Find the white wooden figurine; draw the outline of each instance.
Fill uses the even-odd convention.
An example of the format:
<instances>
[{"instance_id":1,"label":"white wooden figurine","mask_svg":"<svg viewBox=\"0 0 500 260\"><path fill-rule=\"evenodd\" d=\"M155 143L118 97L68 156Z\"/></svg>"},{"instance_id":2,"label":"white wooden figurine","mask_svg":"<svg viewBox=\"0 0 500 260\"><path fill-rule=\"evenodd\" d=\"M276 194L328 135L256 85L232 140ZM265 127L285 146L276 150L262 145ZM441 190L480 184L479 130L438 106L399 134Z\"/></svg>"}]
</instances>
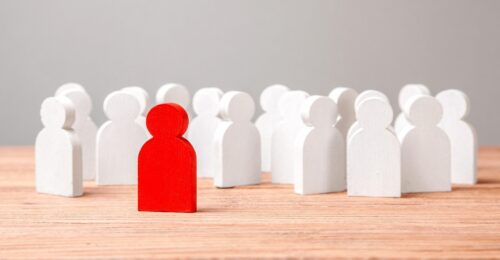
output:
<instances>
[{"instance_id":1,"label":"white wooden figurine","mask_svg":"<svg viewBox=\"0 0 500 260\"><path fill-rule=\"evenodd\" d=\"M279 124L282 119L282 116L279 110L278 105L279 100L283 94L289 91L288 87L281 85L273 85L266 88L262 93L260 97L260 103L264 113L257 119L255 124L258 129L260 133L261 139L261 157L262 166L261 168L263 172L271 172L271 159L272 138L273 132L277 124Z\"/></svg>"},{"instance_id":2,"label":"white wooden figurine","mask_svg":"<svg viewBox=\"0 0 500 260\"><path fill-rule=\"evenodd\" d=\"M366 90L361 93L356 97L354 107L355 111L359 108L360 104L365 100L369 98L375 98L373 97L379 98L385 101L390 104L389 100L385 94L379 91L375 90ZM359 124L356 120L351 126L349 129L346 140L347 144L348 140L352 135L354 133L358 130L359 130ZM391 131L393 131L392 127L387 128Z\"/></svg>"},{"instance_id":3,"label":"white wooden figurine","mask_svg":"<svg viewBox=\"0 0 500 260\"><path fill-rule=\"evenodd\" d=\"M409 123L403 111L405 105L408 100L417 95L430 95L430 91L425 85L419 84L407 84L401 89L399 94L398 101L401 112L396 119L394 125L395 132L399 135L406 128L411 126L411 123Z\"/></svg>"},{"instance_id":4,"label":"white wooden figurine","mask_svg":"<svg viewBox=\"0 0 500 260\"><path fill-rule=\"evenodd\" d=\"M355 101L358 95L357 91L353 89L344 87L339 87L334 89L330 92L329 97L334 100L337 105L338 109L338 120L336 124L336 128L340 131L345 139L347 139L348 132L353 123L356 121L355 108Z\"/></svg>"},{"instance_id":5,"label":"white wooden figurine","mask_svg":"<svg viewBox=\"0 0 500 260\"><path fill-rule=\"evenodd\" d=\"M187 137L193 146L196 152L197 164L197 175L200 177L213 177L215 169L215 157L214 153L215 149L215 132L222 120L218 117L219 111L219 103L223 95L222 89L214 88L204 88L199 90L194 94L193 101L193 109L196 115L196 117L191 121Z\"/></svg>"},{"instance_id":6,"label":"white wooden figurine","mask_svg":"<svg viewBox=\"0 0 500 260\"><path fill-rule=\"evenodd\" d=\"M219 125L215 133L215 140L216 170L214 176L214 185L219 188L226 188L245 185L251 185L260 183L261 179L260 144L260 137L257 129L251 121L255 111L255 105L250 95L244 92L232 91L224 94L220 102L220 115L223 120Z\"/></svg>"},{"instance_id":7,"label":"white wooden figurine","mask_svg":"<svg viewBox=\"0 0 500 260\"><path fill-rule=\"evenodd\" d=\"M148 134L141 125L137 123L137 119L140 115L141 107L137 98L133 95L124 91L115 91L106 97L104 104L104 109L105 113L110 120L104 123L99 130L97 136L97 176L96 180L98 185L120 185L137 184L137 157L141 147L148 138Z\"/></svg>"},{"instance_id":8,"label":"white wooden figurine","mask_svg":"<svg viewBox=\"0 0 500 260\"><path fill-rule=\"evenodd\" d=\"M309 95L303 91L289 91L282 96L279 101L279 106L280 112L283 116L283 120L274 129L272 141L272 165L272 183L289 184L293 184L295 179L294 176L294 166L293 161L295 158L295 147L294 143L296 139L297 135L303 124L300 114L301 103L306 100Z\"/></svg>"},{"instance_id":9,"label":"white wooden figurine","mask_svg":"<svg viewBox=\"0 0 500 260\"><path fill-rule=\"evenodd\" d=\"M404 129L400 136L402 155L402 193L451 191L451 174L450 141L446 134L438 125L442 117L442 108L439 102L432 96L419 95L413 97L408 100L404 108L405 115L412 126Z\"/></svg>"},{"instance_id":10,"label":"white wooden figurine","mask_svg":"<svg viewBox=\"0 0 500 260\"><path fill-rule=\"evenodd\" d=\"M71 197L75 197L83 194L82 173L82 156L80 143L78 137L72 129L72 126L75 119L75 110L71 102L67 97L51 97L44 100L41 107L41 118L44 128L37 136L35 146L35 160L36 192Z\"/></svg>"},{"instance_id":11,"label":"white wooden figurine","mask_svg":"<svg viewBox=\"0 0 500 260\"><path fill-rule=\"evenodd\" d=\"M365 90L358 95L355 101L355 111L361 105L363 101L369 98L379 98L385 101L390 104L388 97L383 93L377 90Z\"/></svg>"},{"instance_id":12,"label":"white wooden figurine","mask_svg":"<svg viewBox=\"0 0 500 260\"><path fill-rule=\"evenodd\" d=\"M149 107L149 96L148 92L144 89L140 87L136 86L129 86L131 87L126 87L121 90L128 93L136 97L139 102L140 106L140 116L135 120L142 126L143 126L146 131L149 131L147 130L146 121L146 113Z\"/></svg>"},{"instance_id":13,"label":"white wooden figurine","mask_svg":"<svg viewBox=\"0 0 500 260\"><path fill-rule=\"evenodd\" d=\"M190 94L187 88L181 84L173 83L169 83L160 87L156 95L156 100L157 104L168 103L175 103L181 106L187 110L189 106L191 100Z\"/></svg>"},{"instance_id":14,"label":"white wooden figurine","mask_svg":"<svg viewBox=\"0 0 500 260\"><path fill-rule=\"evenodd\" d=\"M389 103L381 97L370 97L362 101L357 108L356 113L359 129L348 139L347 148L347 192L349 196L390 197L401 197L401 153L399 141L393 132L388 129L393 118L393 112Z\"/></svg>"},{"instance_id":15,"label":"white wooden figurine","mask_svg":"<svg viewBox=\"0 0 500 260\"><path fill-rule=\"evenodd\" d=\"M92 101L90 96L83 90L79 88L70 88L58 92L58 96L64 96L71 100L75 109L75 121L72 127L80 140L82 152L82 158L83 180L94 180L96 175L96 143L97 127L90 116L92 108Z\"/></svg>"},{"instance_id":16,"label":"white wooden figurine","mask_svg":"<svg viewBox=\"0 0 500 260\"><path fill-rule=\"evenodd\" d=\"M335 126L337 119L337 106L333 100L327 97L317 96L311 96L302 103L301 112L303 123L295 141L296 157L293 162L295 165L295 179L294 188L296 193L305 195L310 194L337 192L344 191L346 187L346 150L344 138L340 132Z\"/></svg>"},{"instance_id":17,"label":"white wooden figurine","mask_svg":"<svg viewBox=\"0 0 500 260\"><path fill-rule=\"evenodd\" d=\"M453 90L446 90L438 94L436 98L441 104L443 108L443 117L438 126L445 131L450 139L451 149L451 179L452 183L461 184L476 184L477 180L476 172L477 166L477 157L478 149L476 132L472 125L463 120L469 115L470 105L469 99L466 94L461 91L452 89Z\"/></svg>"}]
</instances>

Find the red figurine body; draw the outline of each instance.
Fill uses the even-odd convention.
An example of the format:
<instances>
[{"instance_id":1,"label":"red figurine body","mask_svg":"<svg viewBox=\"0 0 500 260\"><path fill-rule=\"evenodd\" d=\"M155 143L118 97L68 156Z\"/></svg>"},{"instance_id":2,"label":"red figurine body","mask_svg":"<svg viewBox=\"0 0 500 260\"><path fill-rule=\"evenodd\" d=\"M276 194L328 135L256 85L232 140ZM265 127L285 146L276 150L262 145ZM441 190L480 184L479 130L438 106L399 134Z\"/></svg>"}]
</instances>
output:
<instances>
[{"instance_id":1,"label":"red figurine body","mask_svg":"<svg viewBox=\"0 0 500 260\"><path fill-rule=\"evenodd\" d=\"M156 105L148 114L146 122L149 131L153 137L142 146L138 159L138 211L145 211L176 212L196 212L197 208L196 161L196 155L193 147L186 139L182 137L187 129L189 120L187 113L181 106L172 103Z\"/></svg>"}]
</instances>

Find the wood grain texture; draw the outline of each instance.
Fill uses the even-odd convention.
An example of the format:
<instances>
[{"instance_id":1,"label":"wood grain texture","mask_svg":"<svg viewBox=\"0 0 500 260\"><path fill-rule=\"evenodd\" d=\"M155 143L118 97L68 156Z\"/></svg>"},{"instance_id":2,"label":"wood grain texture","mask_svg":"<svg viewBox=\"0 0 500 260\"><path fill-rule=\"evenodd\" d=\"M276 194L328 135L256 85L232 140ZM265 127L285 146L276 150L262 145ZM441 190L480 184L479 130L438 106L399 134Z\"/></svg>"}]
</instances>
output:
<instances>
[{"instance_id":1,"label":"wood grain texture","mask_svg":"<svg viewBox=\"0 0 500 260\"><path fill-rule=\"evenodd\" d=\"M269 175L264 176L264 185L216 190L209 179L199 180L198 193L199 213L192 214L137 212L136 186L110 186L96 187L94 183L86 182L84 196L77 198L65 198L35 193L33 148L20 148L0 148L0 258L140 258L191 257L367 257L495 258L500 258L500 148L482 148L480 154L477 186L454 186L453 192L412 194L397 198L373 198L347 197L344 193L304 196L294 194L292 186L271 184Z\"/></svg>"}]
</instances>

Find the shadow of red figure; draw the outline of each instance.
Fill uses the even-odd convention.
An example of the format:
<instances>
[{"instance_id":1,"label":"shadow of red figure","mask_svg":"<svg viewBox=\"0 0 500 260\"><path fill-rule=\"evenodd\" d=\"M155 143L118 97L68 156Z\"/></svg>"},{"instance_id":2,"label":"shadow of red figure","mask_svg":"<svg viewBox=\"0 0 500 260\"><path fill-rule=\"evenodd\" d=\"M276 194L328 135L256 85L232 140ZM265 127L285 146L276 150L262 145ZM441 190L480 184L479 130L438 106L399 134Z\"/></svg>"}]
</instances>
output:
<instances>
[{"instance_id":1,"label":"shadow of red figure","mask_svg":"<svg viewBox=\"0 0 500 260\"><path fill-rule=\"evenodd\" d=\"M157 105L148 113L146 123L149 131L153 137L142 146L138 159L138 211L182 212L196 212L197 208L196 161L196 155L194 149L190 143L182 137L187 129L189 120L186 112L181 106L171 103Z\"/></svg>"}]
</instances>

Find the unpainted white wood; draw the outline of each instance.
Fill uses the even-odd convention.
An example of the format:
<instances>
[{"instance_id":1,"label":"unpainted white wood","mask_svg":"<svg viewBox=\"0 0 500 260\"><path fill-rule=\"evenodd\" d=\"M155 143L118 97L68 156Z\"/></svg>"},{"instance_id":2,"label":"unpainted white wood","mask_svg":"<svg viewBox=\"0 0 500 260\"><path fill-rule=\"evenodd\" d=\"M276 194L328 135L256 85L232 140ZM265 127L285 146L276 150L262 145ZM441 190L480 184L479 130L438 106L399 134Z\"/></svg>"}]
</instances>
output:
<instances>
[{"instance_id":1,"label":"unpainted white wood","mask_svg":"<svg viewBox=\"0 0 500 260\"><path fill-rule=\"evenodd\" d=\"M366 90L362 92L356 97L355 104L355 111L356 109L356 112L359 107L366 99L371 98L379 98L385 101L387 102L385 103L390 103L388 98L384 93L377 90L373 90L369 89L371 90Z\"/></svg>"},{"instance_id":2,"label":"unpainted white wood","mask_svg":"<svg viewBox=\"0 0 500 260\"><path fill-rule=\"evenodd\" d=\"M375 90L366 90L361 93L356 97L354 107L356 112L359 107L361 103L365 100L369 98L375 98L373 97L379 98L383 100L388 104L390 105L390 102L387 96L383 93L379 91ZM352 135L354 133L358 130L359 130L359 124L356 119L356 121L351 125L348 132L347 133L347 138L346 142L348 142L348 140ZM391 131L393 131L393 127L387 128Z\"/></svg>"},{"instance_id":3,"label":"unpainted white wood","mask_svg":"<svg viewBox=\"0 0 500 260\"><path fill-rule=\"evenodd\" d=\"M349 196L390 197L401 197L401 153L399 141L393 132L388 129L393 118L393 111L387 100L380 97L368 97L358 104L356 111L357 120L359 127L348 140L347 147L347 192Z\"/></svg>"},{"instance_id":4,"label":"unpainted white wood","mask_svg":"<svg viewBox=\"0 0 500 260\"><path fill-rule=\"evenodd\" d=\"M338 110L338 120L336 124L336 128L340 131L345 139L347 138L348 132L353 123L356 121L355 106L355 102L358 95L357 91L351 88L341 87L337 87L330 92L329 97L337 104Z\"/></svg>"},{"instance_id":5,"label":"unpainted white wood","mask_svg":"<svg viewBox=\"0 0 500 260\"><path fill-rule=\"evenodd\" d=\"M190 94L187 88L181 84L173 83L169 83L160 87L157 92L156 96L156 100L157 104L168 103L175 103L181 106L187 110L191 101L190 98Z\"/></svg>"},{"instance_id":6,"label":"unpainted white wood","mask_svg":"<svg viewBox=\"0 0 500 260\"><path fill-rule=\"evenodd\" d=\"M412 126L404 129L401 135L402 145L402 193L428 192L438 192L451 191L451 148L449 139L446 133L437 125L441 120L443 111L439 102L432 96L419 95L410 98L404 108L405 114Z\"/></svg>"},{"instance_id":7,"label":"unpainted white wood","mask_svg":"<svg viewBox=\"0 0 500 260\"><path fill-rule=\"evenodd\" d=\"M187 138L191 143L196 151L197 163L197 173L198 177L213 177L215 170L215 156L214 152L215 148L215 132L222 120L218 117L219 109L219 103L223 95L223 91L217 88L202 88L195 93L193 97L193 109L196 115L190 124Z\"/></svg>"},{"instance_id":8,"label":"unpainted white wood","mask_svg":"<svg viewBox=\"0 0 500 260\"><path fill-rule=\"evenodd\" d=\"M272 183L289 184L293 184L295 179L294 166L293 161L295 158L295 147L294 143L300 130L302 125L302 121L300 113L301 104L306 100L309 95L303 91L289 91L281 97L278 104L280 112L284 119L275 127L272 138L272 162L271 166L272 178Z\"/></svg>"},{"instance_id":9,"label":"unpainted white wood","mask_svg":"<svg viewBox=\"0 0 500 260\"><path fill-rule=\"evenodd\" d=\"M82 159L82 155L80 143L78 137L72 129L72 126L75 120L75 110L71 100L62 96L57 97L50 97L44 100L42 104L40 113L42 122L44 127L37 136L35 146L35 166L36 192L71 197L81 196L83 192Z\"/></svg>"},{"instance_id":10,"label":"unpainted white wood","mask_svg":"<svg viewBox=\"0 0 500 260\"><path fill-rule=\"evenodd\" d=\"M56 96L58 96L63 92L70 90L78 90L86 92L85 88L80 84L78 83L70 82L62 85L56 90L55 95Z\"/></svg>"},{"instance_id":11,"label":"unpainted white wood","mask_svg":"<svg viewBox=\"0 0 500 260\"><path fill-rule=\"evenodd\" d=\"M280 122L282 120L282 116L279 110L278 105L279 100L283 94L289 91L289 88L283 85L276 84L278 85L272 85L268 87L261 93L260 100L261 108L263 109L264 113L256 120L255 124L258 129L260 133L261 139L261 156L262 156L261 160L262 164L261 169L264 172L271 172L272 155L271 157L272 142L272 138L273 132L275 128Z\"/></svg>"},{"instance_id":12,"label":"unpainted white wood","mask_svg":"<svg viewBox=\"0 0 500 260\"><path fill-rule=\"evenodd\" d=\"M130 86L122 89L122 91L124 91L131 94L136 97L139 102L140 106L140 111L141 111L139 116L136 120L140 125L144 127L145 130L149 133L147 129L146 122L146 116L147 112L149 109L149 100L150 98L148 92L144 89L140 87L136 86Z\"/></svg>"},{"instance_id":13,"label":"unpainted white wood","mask_svg":"<svg viewBox=\"0 0 500 260\"><path fill-rule=\"evenodd\" d=\"M438 125L445 131L450 139L451 151L451 177L452 183L459 184L477 184L477 160L478 148L477 135L474 127L464 120L469 115L470 105L470 101L466 94L459 90L451 89L440 93L435 97L441 104L443 108L443 117Z\"/></svg>"},{"instance_id":14,"label":"unpainted white wood","mask_svg":"<svg viewBox=\"0 0 500 260\"><path fill-rule=\"evenodd\" d=\"M110 120L104 123L98 131L97 136L97 176L96 180L98 185L124 185L137 184L137 157L141 147L148 138L148 134L141 125L137 123L136 119L140 116L141 107L137 98L133 95L124 91L115 91L106 97L104 104L104 110L106 115Z\"/></svg>"},{"instance_id":15,"label":"unpainted white wood","mask_svg":"<svg viewBox=\"0 0 500 260\"><path fill-rule=\"evenodd\" d=\"M346 150L344 138L340 132L335 126L338 114L337 106L331 98L319 96L311 96L304 101L302 105L301 112L303 123L295 141L296 157L294 161L295 173L294 189L296 193L304 195L345 191L346 187Z\"/></svg>"},{"instance_id":16,"label":"unpainted white wood","mask_svg":"<svg viewBox=\"0 0 500 260\"><path fill-rule=\"evenodd\" d=\"M238 186L259 184L261 181L261 156L260 137L257 128L252 124L251 120L255 111L255 105L250 95L244 92L230 91L223 96L220 102L219 107L220 115L223 121L219 125L215 133L215 151L216 159L214 179L214 185L219 188L228 188Z\"/></svg>"},{"instance_id":17,"label":"unpainted white wood","mask_svg":"<svg viewBox=\"0 0 500 260\"><path fill-rule=\"evenodd\" d=\"M75 121L72 128L78 137L80 141L82 153L82 162L83 180L94 180L96 175L96 143L97 127L96 125L90 116L92 109L92 100L88 93L79 88L75 87L58 92L58 96L65 96L73 103L75 110Z\"/></svg>"},{"instance_id":18,"label":"unpainted white wood","mask_svg":"<svg viewBox=\"0 0 500 260\"><path fill-rule=\"evenodd\" d=\"M399 94L398 101L401 112L396 119L394 125L395 131L398 136L403 130L412 125L408 121L403 111L406 102L414 96L419 95L430 95L430 91L425 85L419 84L407 84L401 89Z\"/></svg>"}]
</instances>

